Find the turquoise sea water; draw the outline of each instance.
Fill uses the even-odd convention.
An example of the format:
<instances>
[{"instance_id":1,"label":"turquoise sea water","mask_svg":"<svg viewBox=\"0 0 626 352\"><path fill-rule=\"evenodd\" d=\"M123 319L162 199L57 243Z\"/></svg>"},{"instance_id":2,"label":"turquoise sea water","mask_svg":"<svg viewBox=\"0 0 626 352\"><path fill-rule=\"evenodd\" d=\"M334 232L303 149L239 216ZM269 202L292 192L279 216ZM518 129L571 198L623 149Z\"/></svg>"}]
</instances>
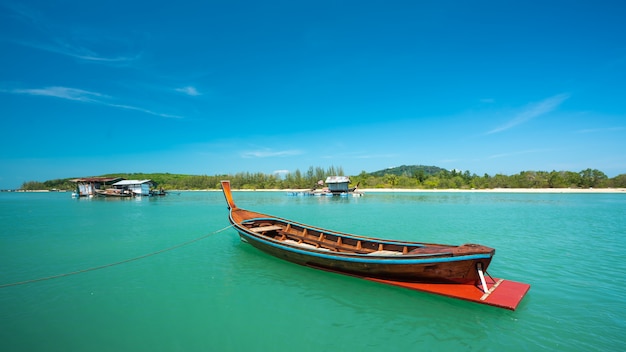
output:
<instances>
[{"instance_id":1,"label":"turquoise sea water","mask_svg":"<svg viewBox=\"0 0 626 352\"><path fill-rule=\"evenodd\" d=\"M0 285L82 270L145 255L209 234L205 239L171 251L95 271L0 289L0 351L460 351L626 351L626 237L626 194L387 193L371 193L361 198L290 197L281 192L234 192L238 206L322 227L378 237L456 244L474 242L497 248L490 275L530 283L532 288L515 312L398 288L299 266L269 256L240 241L233 229L216 232L228 226L226 206L221 192L185 192L161 198L125 199L71 199L69 193L0 193Z\"/></svg>"}]
</instances>

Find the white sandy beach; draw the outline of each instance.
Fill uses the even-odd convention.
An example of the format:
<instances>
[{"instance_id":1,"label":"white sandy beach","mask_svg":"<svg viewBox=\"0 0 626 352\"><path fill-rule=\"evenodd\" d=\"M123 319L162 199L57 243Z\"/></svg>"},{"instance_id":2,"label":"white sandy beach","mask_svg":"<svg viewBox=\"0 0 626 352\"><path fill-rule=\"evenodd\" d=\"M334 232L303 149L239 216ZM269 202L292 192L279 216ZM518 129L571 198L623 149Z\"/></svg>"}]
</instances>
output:
<instances>
[{"instance_id":1,"label":"white sandy beach","mask_svg":"<svg viewBox=\"0 0 626 352\"><path fill-rule=\"evenodd\" d=\"M485 189L405 189L395 189L361 189L360 191L365 193L388 192L421 192L425 193L430 192L457 192L480 193L626 193L626 188L591 188L587 189L571 188L541 188L537 189L531 188L507 188Z\"/></svg>"},{"instance_id":2,"label":"white sandy beach","mask_svg":"<svg viewBox=\"0 0 626 352\"><path fill-rule=\"evenodd\" d=\"M357 190L365 194L370 193L443 193L447 192L452 193L585 193L589 194L598 193L626 193L626 188L591 188L587 189L573 188L542 188L538 189L532 188L507 188L485 189L414 189L392 188L365 188ZM311 189L258 189L254 190L250 189L240 189L232 191L260 191L283 192L307 192Z\"/></svg>"},{"instance_id":3,"label":"white sandy beach","mask_svg":"<svg viewBox=\"0 0 626 352\"><path fill-rule=\"evenodd\" d=\"M366 189L359 189L358 191L365 194L370 193L458 193L579 193L583 194L606 193L626 193L626 188L592 188L586 189L564 188L543 188L539 189L527 188L507 188L485 189L416 189L390 188L368 188ZM307 192L311 189L233 189L233 191L242 192ZM207 190L169 190L169 192L182 192L198 191L221 192L221 189L209 189ZM70 192L68 191L30 190L18 190L17 192L22 192L26 193L35 192Z\"/></svg>"}]
</instances>

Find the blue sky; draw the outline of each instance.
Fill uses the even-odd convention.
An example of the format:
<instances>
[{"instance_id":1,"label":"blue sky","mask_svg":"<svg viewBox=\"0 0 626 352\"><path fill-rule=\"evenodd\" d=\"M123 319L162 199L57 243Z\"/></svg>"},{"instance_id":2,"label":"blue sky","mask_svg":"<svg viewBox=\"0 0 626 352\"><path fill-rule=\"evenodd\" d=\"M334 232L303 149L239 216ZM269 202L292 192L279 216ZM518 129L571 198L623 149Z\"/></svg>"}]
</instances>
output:
<instances>
[{"instance_id":1,"label":"blue sky","mask_svg":"<svg viewBox=\"0 0 626 352\"><path fill-rule=\"evenodd\" d=\"M17 188L25 181L97 175L120 172L163 172L208 175L243 172L305 171L310 167L341 167L348 176L401 165L423 164L484 174L514 174L526 170L568 170L598 169L613 177L626 171L626 3L619 1L186 1L171 2L138 1L0 1L0 111L2 131L0 142L0 188Z\"/></svg>"}]
</instances>

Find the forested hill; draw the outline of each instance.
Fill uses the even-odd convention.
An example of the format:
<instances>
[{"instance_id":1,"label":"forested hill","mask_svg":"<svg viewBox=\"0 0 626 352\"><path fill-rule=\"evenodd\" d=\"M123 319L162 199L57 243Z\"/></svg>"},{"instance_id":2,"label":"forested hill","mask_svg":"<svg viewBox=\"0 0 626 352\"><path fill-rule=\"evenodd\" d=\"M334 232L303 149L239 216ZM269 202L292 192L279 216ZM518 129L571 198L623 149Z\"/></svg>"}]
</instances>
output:
<instances>
[{"instance_id":1,"label":"forested hill","mask_svg":"<svg viewBox=\"0 0 626 352\"><path fill-rule=\"evenodd\" d=\"M411 177L417 174L422 173L426 176L435 175L446 170L439 167L434 166L414 165L403 165L398 167L393 167L369 173L370 176L381 177L386 175L407 176Z\"/></svg>"}]
</instances>

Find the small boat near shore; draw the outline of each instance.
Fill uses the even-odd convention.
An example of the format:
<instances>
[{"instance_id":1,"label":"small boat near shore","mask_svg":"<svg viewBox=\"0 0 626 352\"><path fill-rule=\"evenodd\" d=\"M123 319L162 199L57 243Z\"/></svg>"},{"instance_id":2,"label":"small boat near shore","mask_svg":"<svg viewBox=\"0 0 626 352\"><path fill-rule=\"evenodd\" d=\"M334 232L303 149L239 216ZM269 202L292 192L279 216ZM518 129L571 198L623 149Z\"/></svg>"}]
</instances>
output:
<instances>
[{"instance_id":1,"label":"small boat near shore","mask_svg":"<svg viewBox=\"0 0 626 352\"><path fill-rule=\"evenodd\" d=\"M361 197L364 193L358 190L358 184L354 187L349 187L350 182L350 178L346 176L328 176L325 182L321 180L310 190L306 191L300 191L288 192L287 194L291 196L338 196L345 197L349 196L356 197ZM327 187L319 188L317 187L321 187L326 183Z\"/></svg>"},{"instance_id":2,"label":"small boat near shore","mask_svg":"<svg viewBox=\"0 0 626 352\"><path fill-rule=\"evenodd\" d=\"M229 181L221 181L222 188L229 210L229 221L239 234L240 238L260 250L274 256L294 263L319 269L344 274L378 282L511 309L515 308L528 289L529 285L491 278L486 279L486 271L495 253L495 249L477 244L449 245L384 239L354 235L308 225L278 217L239 208L234 201ZM500 284L508 288L500 291L513 290L514 294L495 295L496 299L490 301L486 300Z\"/></svg>"}]
</instances>

